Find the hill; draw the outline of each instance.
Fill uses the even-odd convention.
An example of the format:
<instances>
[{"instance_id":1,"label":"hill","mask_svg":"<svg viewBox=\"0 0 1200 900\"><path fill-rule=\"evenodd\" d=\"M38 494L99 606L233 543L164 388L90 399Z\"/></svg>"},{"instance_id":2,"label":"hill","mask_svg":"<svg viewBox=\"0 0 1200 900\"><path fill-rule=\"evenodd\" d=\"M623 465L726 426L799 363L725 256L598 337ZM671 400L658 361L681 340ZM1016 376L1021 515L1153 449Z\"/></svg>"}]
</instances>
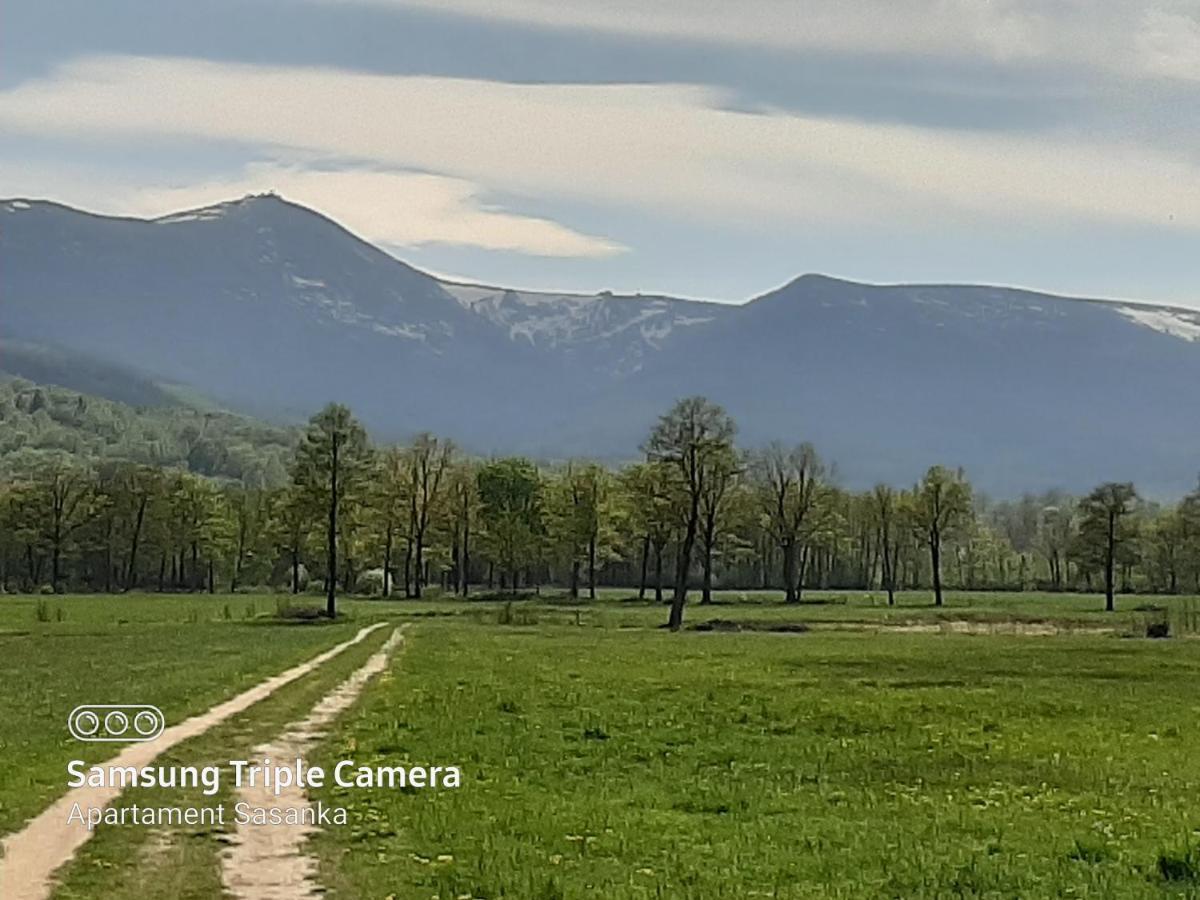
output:
<instances>
[{"instance_id":1,"label":"hill","mask_svg":"<svg viewBox=\"0 0 1200 900\"><path fill-rule=\"evenodd\" d=\"M97 466L106 462L127 461L163 467L176 467L215 478L236 480L253 487L283 484L298 436L297 430L270 426L238 415L205 411L183 406L137 407L51 385L41 385L19 378L0 376L0 472L28 471L49 455L64 454L83 464Z\"/></svg>"}]
</instances>

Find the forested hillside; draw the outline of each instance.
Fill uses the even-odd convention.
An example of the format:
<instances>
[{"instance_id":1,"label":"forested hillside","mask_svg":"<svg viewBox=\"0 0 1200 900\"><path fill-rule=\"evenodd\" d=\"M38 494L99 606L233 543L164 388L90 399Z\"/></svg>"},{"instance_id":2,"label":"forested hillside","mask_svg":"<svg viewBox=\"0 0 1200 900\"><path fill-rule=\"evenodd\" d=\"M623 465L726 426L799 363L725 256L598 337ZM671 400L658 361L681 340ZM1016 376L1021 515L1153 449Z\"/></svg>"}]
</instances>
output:
<instances>
[{"instance_id":1,"label":"forested hillside","mask_svg":"<svg viewBox=\"0 0 1200 900\"><path fill-rule=\"evenodd\" d=\"M54 386L37 384L23 379L0 376L0 473L11 475L31 471L49 458L67 455L75 462L90 467L106 462L122 461L163 468L177 468L215 478L236 480L250 487L268 487L283 483L287 477L287 466L299 434L297 430L267 425L252 419L228 413L203 411L183 406L132 406Z\"/></svg>"}]
</instances>

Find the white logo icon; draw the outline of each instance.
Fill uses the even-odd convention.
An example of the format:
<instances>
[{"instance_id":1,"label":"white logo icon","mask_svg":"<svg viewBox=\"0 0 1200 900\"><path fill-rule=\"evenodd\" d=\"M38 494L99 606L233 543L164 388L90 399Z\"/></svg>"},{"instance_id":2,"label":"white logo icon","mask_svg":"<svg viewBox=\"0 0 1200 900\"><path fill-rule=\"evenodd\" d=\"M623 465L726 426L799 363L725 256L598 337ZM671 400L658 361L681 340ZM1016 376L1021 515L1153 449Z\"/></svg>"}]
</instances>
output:
<instances>
[{"instance_id":1,"label":"white logo icon","mask_svg":"<svg viewBox=\"0 0 1200 900\"><path fill-rule=\"evenodd\" d=\"M143 704L85 704L75 708L68 717L68 727L73 737L84 742L142 742L151 740L159 736L165 728L165 717L157 707Z\"/></svg>"}]
</instances>

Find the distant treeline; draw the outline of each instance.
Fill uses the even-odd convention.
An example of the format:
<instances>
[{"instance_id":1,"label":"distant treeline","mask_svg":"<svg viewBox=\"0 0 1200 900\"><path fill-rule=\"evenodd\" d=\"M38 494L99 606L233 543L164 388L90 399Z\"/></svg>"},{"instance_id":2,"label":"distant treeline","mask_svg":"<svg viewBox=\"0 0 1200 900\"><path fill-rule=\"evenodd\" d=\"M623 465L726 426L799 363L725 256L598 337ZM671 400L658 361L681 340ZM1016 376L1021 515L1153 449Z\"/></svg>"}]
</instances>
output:
<instances>
[{"instance_id":1,"label":"distant treeline","mask_svg":"<svg viewBox=\"0 0 1200 900\"><path fill-rule=\"evenodd\" d=\"M615 471L586 460L543 468L524 458L472 459L447 441L425 433L406 446L373 447L349 410L334 404L315 416L282 459L265 436L286 434L236 418L159 410L160 432L132 426L98 400L78 400L72 410L55 403L54 390L0 386L0 411L8 474L0 482L0 583L6 591L224 590L273 584L297 592L319 584L332 614L335 591L418 597L431 586L465 595L476 586L514 592L554 584L579 597L609 584L672 604L670 624L678 628L689 590L708 603L714 589L781 589L787 602L799 602L805 589L901 590L930 589L940 604L943 589L1105 591L1111 609L1116 591L1200 592L1200 488L1174 507L1143 502L1130 484L1105 484L1080 499L1057 493L994 504L975 494L964 473L935 465L912 487L853 492L839 487L815 449L807 444L738 450L733 421L721 408L702 398L684 399L662 417L644 444L644 461ZM85 440L91 452L54 444L89 418L105 423L105 436ZM10 444L38 450L14 467ZM37 422L15 439L7 423ZM277 465L287 474L274 487L268 471Z\"/></svg>"}]
</instances>

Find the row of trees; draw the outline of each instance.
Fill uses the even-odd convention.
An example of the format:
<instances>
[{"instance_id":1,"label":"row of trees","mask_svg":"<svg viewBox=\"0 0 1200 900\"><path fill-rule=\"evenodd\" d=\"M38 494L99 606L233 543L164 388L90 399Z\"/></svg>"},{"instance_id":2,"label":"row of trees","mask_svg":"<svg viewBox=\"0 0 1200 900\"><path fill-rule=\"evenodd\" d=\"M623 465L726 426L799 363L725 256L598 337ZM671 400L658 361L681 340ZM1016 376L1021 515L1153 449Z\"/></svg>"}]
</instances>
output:
<instances>
[{"instance_id":1,"label":"row of trees","mask_svg":"<svg viewBox=\"0 0 1200 900\"><path fill-rule=\"evenodd\" d=\"M799 602L806 588L853 588L885 591L891 603L899 590L929 588L940 606L945 588L988 589L1104 590L1111 610L1117 590L1200 591L1200 490L1172 508L1141 502L1131 484L1106 484L1080 499L1056 493L997 505L974 493L963 472L935 466L909 490L880 485L865 493L844 490L811 444L738 451L734 422L719 406L690 397L663 416L644 444L644 460L616 471L585 461L544 468L522 458L475 460L458 453L451 443L426 433L406 446L374 448L348 409L333 405L314 416L295 450L288 484L274 489L123 461L87 466L55 456L0 484L0 584L4 589L209 590L276 583L300 592L311 573L319 573L330 616L339 592L364 591L419 597L431 584L466 596L474 584L509 592L551 583L592 597L601 581L670 603L669 625L679 628L691 589L709 604L715 588L782 589L786 603Z\"/></svg>"}]
</instances>

